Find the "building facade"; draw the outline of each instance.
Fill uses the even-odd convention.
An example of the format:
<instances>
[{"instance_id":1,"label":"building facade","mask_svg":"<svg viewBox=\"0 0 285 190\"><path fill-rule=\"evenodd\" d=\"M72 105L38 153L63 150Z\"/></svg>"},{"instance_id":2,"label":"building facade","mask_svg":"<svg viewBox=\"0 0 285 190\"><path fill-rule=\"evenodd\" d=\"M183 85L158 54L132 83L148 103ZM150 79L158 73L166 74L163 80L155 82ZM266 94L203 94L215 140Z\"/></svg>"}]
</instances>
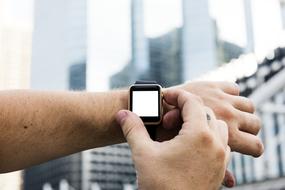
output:
<instances>
[{"instance_id":1,"label":"building facade","mask_svg":"<svg viewBox=\"0 0 285 190\"><path fill-rule=\"evenodd\" d=\"M285 174L285 146L284 142L285 136L285 83L284 85L285 77L285 48L279 48L274 51L273 56L266 58L259 64L256 72L252 75L248 77L240 78L238 82L241 88L241 95L249 97L255 104L257 108L257 113L262 120L263 128L259 136L262 140L265 146L265 153L259 158L254 158L236 153L234 153L230 167L236 177L237 181L240 186L235 189L251 190L255 189L268 190L280 190L285 188L285 182L284 178Z\"/></svg>"}]
</instances>

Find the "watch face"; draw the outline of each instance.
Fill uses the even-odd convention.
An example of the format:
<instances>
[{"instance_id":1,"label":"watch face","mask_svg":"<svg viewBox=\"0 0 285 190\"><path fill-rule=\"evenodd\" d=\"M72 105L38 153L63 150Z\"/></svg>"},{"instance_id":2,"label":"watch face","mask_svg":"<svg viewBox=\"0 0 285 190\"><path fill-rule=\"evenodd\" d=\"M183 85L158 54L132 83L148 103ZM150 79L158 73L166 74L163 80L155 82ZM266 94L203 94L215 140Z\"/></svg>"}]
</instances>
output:
<instances>
[{"instance_id":1,"label":"watch face","mask_svg":"<svg viewBox=\"0 0 285 190\"><path fill-rule=\"evenodd\" d=\"M159 123L161 120L161 104L162 100L161 93L161 87L158 85L135 85L130 88L130 100L129 104L130 111L134 112L135 113L139 116L140 116L144 123Z\"/></svg>"}]
</instances>

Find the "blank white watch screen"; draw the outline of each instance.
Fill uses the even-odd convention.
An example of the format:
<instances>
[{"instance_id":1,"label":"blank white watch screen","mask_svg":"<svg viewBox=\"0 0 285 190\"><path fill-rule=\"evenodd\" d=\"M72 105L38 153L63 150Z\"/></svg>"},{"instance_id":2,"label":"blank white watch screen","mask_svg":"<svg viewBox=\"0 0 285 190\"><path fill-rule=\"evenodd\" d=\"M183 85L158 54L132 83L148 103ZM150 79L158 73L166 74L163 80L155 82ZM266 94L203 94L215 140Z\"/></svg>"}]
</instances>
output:
<instances>
[{"instance_id":1,"label":"blank white watch screen","mask_svg":"<svg viewBox=\"0 0 285 190\"><path fill-rule=\"evenodd\" d=\"M132 111L141 117L158 117L159 115L159 111L158 105L159 107L158 91L133 91L133 96L132 100L133 100L132 104L133 109Z\"/></svg>"}]
</instances>

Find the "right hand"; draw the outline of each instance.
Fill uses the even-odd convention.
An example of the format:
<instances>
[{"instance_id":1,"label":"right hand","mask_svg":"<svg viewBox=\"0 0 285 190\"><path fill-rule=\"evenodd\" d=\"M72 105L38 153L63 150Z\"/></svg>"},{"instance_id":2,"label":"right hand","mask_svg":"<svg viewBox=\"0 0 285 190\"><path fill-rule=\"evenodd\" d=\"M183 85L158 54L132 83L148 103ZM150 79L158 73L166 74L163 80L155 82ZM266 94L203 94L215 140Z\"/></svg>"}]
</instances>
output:
<instances>
[{"instance_id":1,"label":"right hand","mask_svg":"<svg viewBox=\"0 0 285 190\"><path fill-rule=\"evenodd\" d=\"M138 181L139 189L198 189L218 189L222 183L230 157L230 149L228 145L228 128L224 121L216 120L215 116L210 108L204 106L200 98L185 91L181 90L169 90L164 93L164 98L167 103L174 106L180 110L183 123L178 135L174 138L168 141L160 142L152 141L143 123L139 117L133 113L126 110L120 111L117 115L117 122L121 125L124 135L130 146L135 166L138 176ZM207 114L210 115L211 120L207 121Z\"/></svg>"}]
</instances>

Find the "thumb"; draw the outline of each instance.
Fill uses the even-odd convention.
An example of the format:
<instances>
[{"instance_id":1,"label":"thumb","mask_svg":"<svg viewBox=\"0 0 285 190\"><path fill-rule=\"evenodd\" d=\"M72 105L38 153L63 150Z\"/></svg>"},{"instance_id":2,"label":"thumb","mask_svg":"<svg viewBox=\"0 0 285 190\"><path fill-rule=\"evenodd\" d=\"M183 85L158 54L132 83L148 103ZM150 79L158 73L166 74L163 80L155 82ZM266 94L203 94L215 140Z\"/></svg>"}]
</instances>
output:
<instances>
[{"instance_id":1,"label":"thumb","mask_svg":"<svg viewBox=\"0 0 285 190\"><path fill-rule=\"evenodd\" d=\"M137 115L132 112L126 110L122 110L118 112L116 116L116 119L118 123L121 127L124 135L126 139L132 150L136 147L145 147L146 144L151 141L150 137L142 121Z\"/></svg>"}]
</instances>

